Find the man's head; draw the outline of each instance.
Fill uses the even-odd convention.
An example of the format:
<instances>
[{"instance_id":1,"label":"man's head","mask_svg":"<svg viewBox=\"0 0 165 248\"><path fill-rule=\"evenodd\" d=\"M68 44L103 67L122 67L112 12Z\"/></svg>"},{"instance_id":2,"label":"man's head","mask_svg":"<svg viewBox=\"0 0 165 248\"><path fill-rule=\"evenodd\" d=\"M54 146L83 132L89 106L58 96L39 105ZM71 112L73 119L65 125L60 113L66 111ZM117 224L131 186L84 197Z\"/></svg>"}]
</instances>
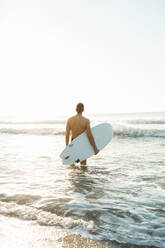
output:
<instances>
[{"instance_id":1,"label":"man's head","mask_svg":"<svg viewBox=\"0 0 165 248\"><path fill-rule=\"evenodd\" d=\"M78 103L76 107L77 114L78 113L82 113L84 110L84 104L82 103Z\"/></svg>"}]
</instances>

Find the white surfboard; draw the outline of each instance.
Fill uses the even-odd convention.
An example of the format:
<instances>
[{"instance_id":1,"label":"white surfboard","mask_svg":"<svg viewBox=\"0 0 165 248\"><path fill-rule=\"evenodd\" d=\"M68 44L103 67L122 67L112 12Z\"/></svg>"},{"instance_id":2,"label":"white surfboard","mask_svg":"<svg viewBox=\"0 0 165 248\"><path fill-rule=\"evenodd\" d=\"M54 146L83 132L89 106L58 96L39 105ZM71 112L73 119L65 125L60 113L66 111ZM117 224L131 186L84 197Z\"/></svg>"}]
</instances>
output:
<instances>
[{"instance_id":1,"label":"white surfboard","mask_svg":"<svg viewBox=\"0 0 165 248\"><path fill-rule=\"evenodd\" d=\"M88 139L86 132L83 133L72 141L63 151L60 155L61 159L63 160L63 164L67 165L68 164L72 164L77 163L86 159L94 155L94 151ZM113 136L113 129L111 125L107 123L103 123L91 128L91 129L93 136L95 140L96 145L99 151L101 150L109 143Z\"/></svg>"}]
</instances>

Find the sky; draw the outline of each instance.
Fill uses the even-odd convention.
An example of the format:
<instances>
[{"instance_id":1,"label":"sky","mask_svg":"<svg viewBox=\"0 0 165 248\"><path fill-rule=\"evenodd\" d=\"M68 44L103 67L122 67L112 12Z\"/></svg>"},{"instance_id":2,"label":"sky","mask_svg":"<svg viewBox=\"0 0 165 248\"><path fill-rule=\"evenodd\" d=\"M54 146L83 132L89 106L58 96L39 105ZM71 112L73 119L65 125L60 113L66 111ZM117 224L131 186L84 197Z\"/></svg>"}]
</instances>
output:
<instances>
[{"instance_id":1,"label":"sky","mask_svg":"<svg viewBox=\"0 0 165 248\"><path fill-rule=\"evenodd\" d=\"M165 65L165 0L159 0L36 0L0 0L0 7L0 93L0 115L40 116L47 117L74 113L75 105L79 102L84 102L86 112L94 114L136 112L154 112L165 111L165 75L164 71Z\"/></svg>"}]
</instances>

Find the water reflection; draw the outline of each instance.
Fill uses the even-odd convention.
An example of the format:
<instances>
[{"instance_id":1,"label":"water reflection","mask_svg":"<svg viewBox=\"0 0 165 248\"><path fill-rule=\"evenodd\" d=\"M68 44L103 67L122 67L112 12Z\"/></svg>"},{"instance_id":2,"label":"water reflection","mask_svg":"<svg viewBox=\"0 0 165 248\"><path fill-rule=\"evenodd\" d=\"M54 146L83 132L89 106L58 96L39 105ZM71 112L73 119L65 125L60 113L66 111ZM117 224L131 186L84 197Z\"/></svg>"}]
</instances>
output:
<instances>
[{"instance_id":1,"label":"water reflection","mask_svg":"<svg viewBox=\"0 0 165 248\"><path fill-rule=\"evenodd\" d=\"M70 172L70 176L68 180L70 181L70 191L71 201L65 205L65 216L73 216L78 218L82 218L87 221L92 221L90 220L96 221L100 214L104 211L103 207L101 203L101 199L104 198L105 193L104 184L106 180L103 179L100 175L99 170L97 175L97 171L94 167L90 167L90 170L87 166L87 168L75 168Z\"/></svg>"}]
</instances>

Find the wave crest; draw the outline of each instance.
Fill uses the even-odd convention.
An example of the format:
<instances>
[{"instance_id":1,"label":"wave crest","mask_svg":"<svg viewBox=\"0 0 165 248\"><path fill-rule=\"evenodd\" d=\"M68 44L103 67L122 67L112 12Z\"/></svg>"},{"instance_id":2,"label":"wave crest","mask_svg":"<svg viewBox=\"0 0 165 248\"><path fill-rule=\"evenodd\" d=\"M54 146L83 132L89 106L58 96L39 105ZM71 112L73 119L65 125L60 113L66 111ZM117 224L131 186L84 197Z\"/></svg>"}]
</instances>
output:
<instances>
[{"instance_id":1,"label":"wave crest","mask_svg":"<svg viewBox=\"0 0 165 248\"><path fill-rule=\"evenodd\" d=\"M57 131L57 129L53 128L27 128L29 129L23 128L0 128L0 133L3 134L10 134L17 135L21 134L36 135L63 135L66 133L63 131Z\"/></svg>"},{"instance_id":2,"label":"wave crest","mask_svg":"<svg viewBox=\"0 0 165 248\"><path fill-rule=\"evenodd\" d=\"M150 124L154 125L159 124L157 125L161 124L165 124L165 119L156 120L148 119L149 120L145 119L137 119L133 120L127 120L126 123L131 124L145 124L143 125L148 124L149 124L152 125Z\"/></svg>"},{"instance_id":3,"label":"wave crest","mask_svg":"<svg viewBox=\"0 0 165 248\"><path fill-rule=\"evenodd\" d=\"M124 125L114 125L113 127L114 131L114 135L119 136L138 137L160 137L165 138L165 130L151 129L144 129L140 128L128 127ZM32 128L28 129L24 128L0 128L0 133L3 134L22 135L42 135L40 136L49 135L65 135L65 131L63 130L58 130L55 128Z\"/></svg>"},{"instance_id":4,"label":"wave crest","mask_svg":"<svg viewBox=\"0 0 165 248\"><path fill-rule=\"evenodd\" d=\"M80 229L86 231L92 229L94 224L92 220L88 222L81 219L76 220L70 217L65 217L57 216L56 214L32 207L23 205L19 205L13 202L1 202L0 200L0 214L3 215L11 217L15 217L20 219L25 220L35 221L37 224L47 226L55 226L60 227L64 229Z\"/></svg>"},{"instance_id":5,"label":"wave crest","mask_svg":"<svg viewBox=\"0 0 165 248\"><path fill-rule=\"evenodd\" d=\"M156 120L148 119L144 119L116 120L112 121L108 120L105 122L109 122L112 124L114 131L114 135L118 136L141 137L160 137L164 138L165 136L165 119L161 118ZM25 135L42 135L40 136L47 135L65 135L65 121L61 120L55 120L53 121L44 121L30 122L22 123L24 122L16 123L15 121L14 125L12 122L4 123L0 125L0 134ZM95 124L99 124L96 121Z\"/></svg>"},{"instance_id":6,"label":"wave crest","mask_svg":"<svg viewBox=\"0 0 165 248\"><path fill-rule=\"evenodd\" d=\"M114 134L117 135L121 136L136 137L160 137L165 138L165 130L151 129L129 127L124 125L116 125L118 126L114 126Z\"/></svg>"}]
</instances>

